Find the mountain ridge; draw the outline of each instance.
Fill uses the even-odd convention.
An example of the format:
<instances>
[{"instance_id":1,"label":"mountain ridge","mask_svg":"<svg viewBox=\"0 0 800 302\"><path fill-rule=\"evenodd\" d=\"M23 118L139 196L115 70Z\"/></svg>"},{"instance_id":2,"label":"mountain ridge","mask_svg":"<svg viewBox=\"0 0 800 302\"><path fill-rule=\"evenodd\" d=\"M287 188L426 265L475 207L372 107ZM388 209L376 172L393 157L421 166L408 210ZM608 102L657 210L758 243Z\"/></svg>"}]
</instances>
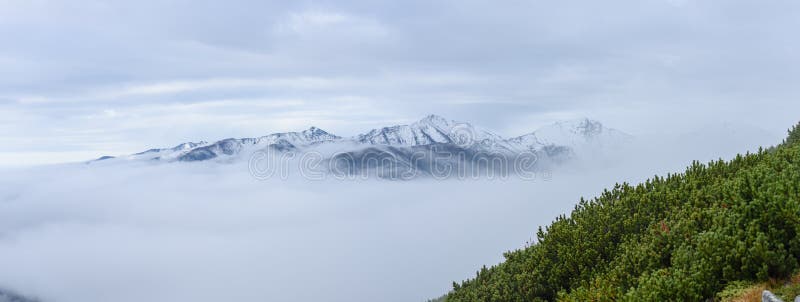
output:
<instances>
[{"instance_id":1,"label":"mountain ridge","mask_svg":"<svg viewBox=\"0 0 800 302\"><path fill-rule=\"evenodd\" d=\"M615 145L625 143L631 136L612 128L606 128L600 122L586 118L568 121L560 121L516 137L506 138L471 123L447 119L438 115L431 114L411 123L376 128L350 137L338 136L315 126L302 131L274 133L258 137L244 138L227 138L211 143L204 141L182 143L170 148L157 148L119 157L105 156L89 162L121 160L143 160L165 162L193 162L215 160L235 160L240 155L263 151L281 153L319 151L321 146L333 146L340 153L360 154L359 150L367 148L376 152L387 152L393 156L406 158L410 151L430 150L458 152L491 157L509 157L525 153L532 153L555 162L564 162L582 152L593 152L593 148L607 144Z\"/></svg>"}]
</instances>

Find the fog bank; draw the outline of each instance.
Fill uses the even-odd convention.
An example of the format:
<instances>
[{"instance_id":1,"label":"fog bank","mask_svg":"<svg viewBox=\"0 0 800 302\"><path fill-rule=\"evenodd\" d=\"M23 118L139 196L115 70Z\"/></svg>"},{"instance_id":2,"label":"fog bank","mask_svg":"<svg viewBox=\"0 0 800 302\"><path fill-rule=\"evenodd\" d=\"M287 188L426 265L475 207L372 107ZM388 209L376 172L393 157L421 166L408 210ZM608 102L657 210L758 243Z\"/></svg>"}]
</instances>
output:
<instances>
[{"instance_id":1,"label":"fog bank","mask_svg":"<svg viewBox=\"0 0 800 302\"><path fill-rule=\"evenodd\" d=\"M533 238L538 227L571 210L581 196L590 197L620 181L638 182L657 173L680 172L693 159L704 161L756 149L758 145L775 143L782 135L710 129L696 134L667 136L649 135L616 154L585 158L532 181L512 179L391 181L376 179L353 181L312 181L299 178L257 180L250 176L245 163L196 163L97 165L74 164L0 170L0 281L0 286L47 302L168 301L421 301L444 294L454 281L471 277L480 266L500 262L504 251L521 247Z\"/></svg>"}]
</instances>

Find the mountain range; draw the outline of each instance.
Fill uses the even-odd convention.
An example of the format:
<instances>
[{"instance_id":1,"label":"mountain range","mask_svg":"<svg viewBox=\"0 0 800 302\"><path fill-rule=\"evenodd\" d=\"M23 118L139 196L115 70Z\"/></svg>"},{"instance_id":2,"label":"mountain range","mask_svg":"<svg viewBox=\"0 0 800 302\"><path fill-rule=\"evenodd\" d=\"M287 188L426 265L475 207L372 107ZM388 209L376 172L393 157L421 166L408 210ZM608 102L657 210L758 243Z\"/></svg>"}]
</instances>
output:
<instances>
[{"instance_id":1,"label":"mountain range","mask_svg":"<svg viewBox=\"0 0 800 302\"><path fill-rule=\"evenodd\" d=\"M599 122L587 118L558 122L517 137L506 138L466 122L452 120L436 115L430 115L410 124L389 126L371 130L351 137L342 137L313 126L300 132L276 133L254 138L228 138L211 143L203 141L183 143L171 148L158 148L119 157L105 156L89 162L130 160L166 162L188 162L209 161L226 162L249 157L258 151L282 156L318 152L330 167L346 168L348 172L391 165L393 171L398 167L418 169L428 172L441 168L441 164L461 165L465 162L506 160L524 155L535 157L537 167L567 161L582 153L600 152L627 143L633 137L621 131L605 127ZM431 157L448 159L437 162Z\"/></svg>"}]
</instances>

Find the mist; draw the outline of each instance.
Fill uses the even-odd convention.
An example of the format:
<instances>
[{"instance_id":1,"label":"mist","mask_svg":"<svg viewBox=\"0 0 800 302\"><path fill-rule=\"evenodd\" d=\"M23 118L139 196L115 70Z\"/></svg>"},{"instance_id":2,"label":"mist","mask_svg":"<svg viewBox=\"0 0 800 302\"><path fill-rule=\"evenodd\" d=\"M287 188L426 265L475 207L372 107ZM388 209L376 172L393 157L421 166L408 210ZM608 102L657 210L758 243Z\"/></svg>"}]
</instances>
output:
<instances>
[{"instance_id":1,"label":"mist","mask_svg":"<svg viewBox=\"0 0 800 302\"><path fill-rule=\"evenodd\" d=\"M68 164L0 169L0 268L0 287L49 302L174 301L422 301L447 293L453 282L469 278L482 266L500 263L503 252L533 243L537 227L547 225L559 214L568 213L581 197L591 197L618 182L638 182L658 173L679 172L693 160L707 161L779 143L783 133L748 132L725 127L711 128L676 136L653 133L638 136L633 144L614 153L586 157L529 180L514 179L440 180L422 178L409 181L380 180L309 180L299 177L259 180L249 175L246 163L154 163L130 162L112 165Z\"/></svg>"}]
</instances>

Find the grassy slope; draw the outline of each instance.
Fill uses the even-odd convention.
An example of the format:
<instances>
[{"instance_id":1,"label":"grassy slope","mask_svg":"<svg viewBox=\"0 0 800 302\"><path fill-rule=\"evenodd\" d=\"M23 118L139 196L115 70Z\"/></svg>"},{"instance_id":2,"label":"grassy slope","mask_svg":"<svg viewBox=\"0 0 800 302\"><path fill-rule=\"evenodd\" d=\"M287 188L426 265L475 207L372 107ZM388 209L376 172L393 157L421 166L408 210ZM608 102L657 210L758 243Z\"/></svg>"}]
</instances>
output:
<instances>
[{"instance_id":1,"label":"grassy slope","mask_svg":"<svg viewBox=\"0 0 800 302\"><path fill-rule=\"evenodd\" d=\"M638 185L621 184L590 201L582 199L570 215L559 217L549 227L537 233L538 243L530 247L505 253L506 261L494 267L481 269L474 279L454 284L454 290L447 295L447 301L535 301L539 300L592 301L618 300L641 301L659 301L674 300L697 301L712 297L736 281L755 282L775 278L786 278L799 267L800 249L800 192L800 144L796 138L800 133L795 127L786 143L776 148L736 157L729 161L716 161L705 165L695 162L683 173L654 178Z\"/></svg>"}]
</instances>

